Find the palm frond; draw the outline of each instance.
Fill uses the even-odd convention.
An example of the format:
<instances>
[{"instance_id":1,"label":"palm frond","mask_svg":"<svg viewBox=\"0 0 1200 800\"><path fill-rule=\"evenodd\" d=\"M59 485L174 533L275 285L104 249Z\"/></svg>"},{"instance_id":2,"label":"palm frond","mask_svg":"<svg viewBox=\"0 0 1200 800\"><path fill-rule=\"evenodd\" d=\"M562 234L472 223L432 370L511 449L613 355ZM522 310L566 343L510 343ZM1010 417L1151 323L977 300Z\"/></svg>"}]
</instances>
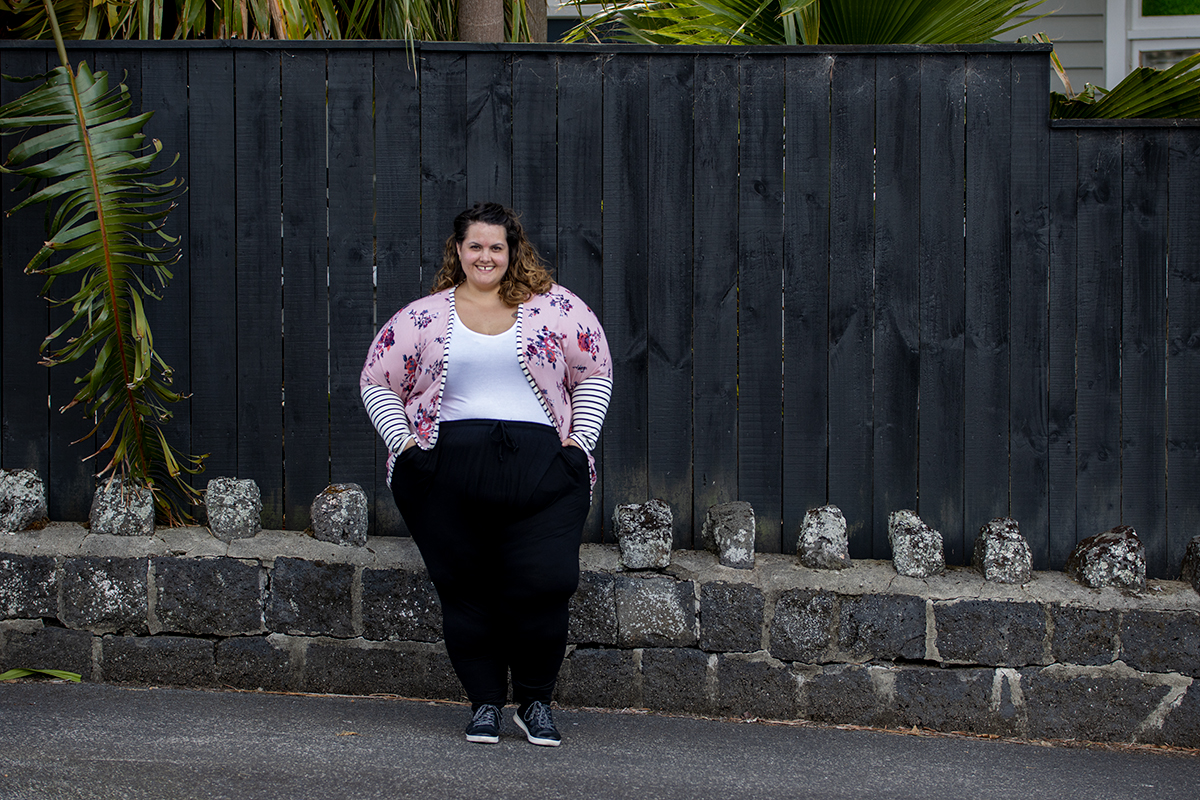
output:
<instances>
[{"instance_id":1,"label":"palm frond","mask_svg":"<svg viewBox=\"0 0 1200 800\"><path fill-rule=\"evenodd\" d=\"M1144 67L1136 69L1110 91L1087 83L1083 92L1073 97L1058 93L1051 93L1051 117L1060 119L1111 118L1200 118L1200 53L1196 53L1165 70Z\"/></svg>"}]
</instances>

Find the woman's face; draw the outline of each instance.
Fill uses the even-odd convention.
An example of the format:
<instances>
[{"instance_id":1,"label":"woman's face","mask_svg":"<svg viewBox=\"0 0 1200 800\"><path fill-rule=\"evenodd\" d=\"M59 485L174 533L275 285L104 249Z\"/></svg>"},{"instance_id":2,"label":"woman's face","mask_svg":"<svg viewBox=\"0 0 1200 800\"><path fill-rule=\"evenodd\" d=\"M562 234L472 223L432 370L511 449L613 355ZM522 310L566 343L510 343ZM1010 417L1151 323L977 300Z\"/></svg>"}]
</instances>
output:
<instances>
[{"instance_id":1,"label":"woman's face","mask_svg":"<svg viewBox=\"0 0 1200 800\"><path fill-rule=\"evenodd\" d=\"M458 256L464 272L466 281L470 288L477 291L488 292L498 291L501 280L507 271L509 260L509 250L504 226L475 222L470 225L462 242L457 245Z\"/></svg>"}]
</instances>

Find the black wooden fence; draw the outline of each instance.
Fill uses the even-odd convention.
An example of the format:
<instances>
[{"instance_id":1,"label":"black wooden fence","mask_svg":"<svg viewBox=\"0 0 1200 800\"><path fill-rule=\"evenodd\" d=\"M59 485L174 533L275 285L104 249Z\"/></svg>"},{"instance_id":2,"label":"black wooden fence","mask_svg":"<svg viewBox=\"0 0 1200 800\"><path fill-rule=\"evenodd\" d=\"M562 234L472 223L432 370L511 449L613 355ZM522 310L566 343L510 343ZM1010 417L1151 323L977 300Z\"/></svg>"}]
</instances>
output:
<instances>
[{"instance_id":1,"label":"black wooden fence","mask_svg":"<svg viewBox=\"0 0 1200 800\"><path fill-rule=\"evenodd\" d=\"M382 479L384 454L358 402L357 377L375 327L428 286L453 215L472 200L493 198L517 208L560 279L601 313L615 357L617 387L599 456L602 477L586 537L601 540L615 504L661 497L674 507L677 546L692 545L710 504L740 498L754 504L760 550L791 552L805 509L831 501L850 522L852 556L887 558L887 513L912 507L944 534L949 562L966 562L978 526L999 514L1017 517L1039 568L1061 567L1076 541L1123 521L1136 527L1147 544L1152 575L1174 575L1200 513L1200 127L1053 127L1048 120L1046 48L1030 46L751 49L428 45L417 48L415 73L403 48L382 43L318 44L223 42L78 46L72 55L125 78L189 186L168 226L184 243L174 281L154 311L156 344L192 397L176 419L175 434L191 451L209 453L207 474L254 478L263 490L267 527L305 528L311 499L330 481L357 481L373 496L375 533L403 529ZM90 466L79 464L84 421L52 412L71 394L70 373L36 366L36 348L53 317L19 268L41 237L36 213L3 222L3 467L36 466L49 476L52 517L82 520L90 497ZM3 43L0 72L30 75L53 63L53 50L34 43Z\"/></svg>"}]
</instances>

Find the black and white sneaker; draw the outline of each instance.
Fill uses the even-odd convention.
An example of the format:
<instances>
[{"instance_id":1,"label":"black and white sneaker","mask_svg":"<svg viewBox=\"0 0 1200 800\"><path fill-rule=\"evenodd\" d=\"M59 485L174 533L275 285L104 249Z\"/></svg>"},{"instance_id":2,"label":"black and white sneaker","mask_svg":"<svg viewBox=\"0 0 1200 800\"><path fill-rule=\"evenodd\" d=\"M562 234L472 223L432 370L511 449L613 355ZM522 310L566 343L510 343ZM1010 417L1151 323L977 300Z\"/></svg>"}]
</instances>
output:
<instances>
[{"instance_id":1,"label":"black and white sneaker","mask_svg":"<svg viewBox=\"0 0 1200 800\"><path fill-rule=\"evenodd\" d=\"M475 743L497 743L499 739L501 712L500 707L490 704L482 704L474 711L472 719L465 732L467 741Z\"/></svg>"},{"instance_id":2,"label":"black and white sneaker","mask_svg":"<svg viewBox=\"0 0 1200 800\"><path fill-rule=\"evenodd\" d=\"M526 707L523 713L519 712L515 713L513 718L515 722L526 735L529 742L536 745L556 747L561 744L561 737L554 723L549 707L540 701L534 701Z\"/></svg>"}]
</instances>

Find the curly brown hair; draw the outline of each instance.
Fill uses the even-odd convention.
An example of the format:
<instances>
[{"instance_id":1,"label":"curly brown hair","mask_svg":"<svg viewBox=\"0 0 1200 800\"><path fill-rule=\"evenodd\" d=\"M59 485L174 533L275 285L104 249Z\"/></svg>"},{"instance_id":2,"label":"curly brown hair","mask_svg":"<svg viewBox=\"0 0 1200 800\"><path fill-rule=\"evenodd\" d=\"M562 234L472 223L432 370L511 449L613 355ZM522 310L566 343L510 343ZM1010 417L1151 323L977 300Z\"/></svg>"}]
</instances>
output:
<instances>
[{"instance_id":1,"label":"curly brown hair","mask_svg":"<svg viewBox=\"0 0 1200 800\"><path fill-rule=\"evenodd\" d=\"M453 225L454 233L446 240L442 265L435 277L432 292L435 293L457 285L466 279L456 247L464 241L471 224L478 223L501 226L505 229L509 255L509 264L499 286L500 297L510 308L528 300L531 296L549 291L553 281L547 266L526 236L517 214L512 210L494 202L476 203L456 216Z\"/></svg>"}]
</instances>

